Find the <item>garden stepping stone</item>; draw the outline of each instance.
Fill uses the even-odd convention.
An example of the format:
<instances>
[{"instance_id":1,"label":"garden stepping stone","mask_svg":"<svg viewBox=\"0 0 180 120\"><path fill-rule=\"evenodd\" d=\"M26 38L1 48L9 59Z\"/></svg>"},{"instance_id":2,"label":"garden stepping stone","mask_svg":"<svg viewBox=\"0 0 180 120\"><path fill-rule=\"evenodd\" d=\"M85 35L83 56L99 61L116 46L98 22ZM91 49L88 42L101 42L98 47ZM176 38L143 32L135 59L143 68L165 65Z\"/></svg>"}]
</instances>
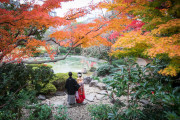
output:
<instances>
[{"instance_id":1,"label":"garden stepping stone","mask_svg":"<svg viewBox=\"0 0 180 120\"><path fill-rule=\"evenodd\" d=\"M46 97L43 95L39 95L38 98L40 100L46 100Z\"/></svg>"},{"instance_id":2,"label":"garden stepping stone","mask_svg":"<svg viewBox=\"0 0 180 120\"><path fill-rule=\"evenodd\" d=\"M106 90L107 89L105 84L103 83L98 83L97 86L100 90Z\"/></svg>"},{"instance_id":3,"label":"garden stepping stone","mask_svg":"<svg viewBox=\"0 0 180 120\"><path fill-rule=\"evenodd\" d=\"M93 80L89 83L89 87L91 87L95 86L96 87L98 83L98 81L97 80Z\"/></svg>"},{"instance_id":4,"label":"garden stepping stone","mask_svg":"<svg viewBox=\"0 0 180 120\"><path fill-rule=\"evenodd\" d=\"M87 100L91 102L95 101L94 100L95 94L88 94L90 95L86 95L86 100Z\"/></svg>"},{"instance_id":5,"label":"garden stepping stone","mask_svg":"<svg viewBox=\"0 0 180 120\"><path fill-rule=\"evenodd\" d=\"M107 91L105 90L101 90L103 91L98 92L98 94L105 95L107 94Z\"/></svg>"},{"instance_id":6,"label":"garden stepping stone","mask_svg":"<svg viewBox=\"0 0 180 120\"><path fill-rule=\"evenodd\" d=\"M84 83L85 84L89 84L92 80L92 78L90 77L86 77L83 79Z\"/></svg>"},{"instance_id":7,"label":"garden stepping stone","mask_svg":"<svg viewBox=\"0 0 180 120\"><path fill-rule=\"evenodd\" d=\"M96 94L97 101L98 100L102 100L104 96L105 98L105 96L100 94Z\"/></svg>"},{"instance_id":8,"label":"garden stepping stone","mask_svg":"<svg viewBox=\"0 0 180 120\"><path fill-rule=\"evenodd\" d=\"M66 94L62 91L58 91L54 94L57 96L65 96Z\"/></svg>"},{"instance_id":9,"label":"garden stepping stone","mask_svg":"<svg viewBox=\"0 0 180 120\"><path fill-rule=\"evenodd\" d=\"M55 106L53 107L58 107L60 105L64 105L64 101L54 101L52 104Z\"/></svg>"}]
</instances>

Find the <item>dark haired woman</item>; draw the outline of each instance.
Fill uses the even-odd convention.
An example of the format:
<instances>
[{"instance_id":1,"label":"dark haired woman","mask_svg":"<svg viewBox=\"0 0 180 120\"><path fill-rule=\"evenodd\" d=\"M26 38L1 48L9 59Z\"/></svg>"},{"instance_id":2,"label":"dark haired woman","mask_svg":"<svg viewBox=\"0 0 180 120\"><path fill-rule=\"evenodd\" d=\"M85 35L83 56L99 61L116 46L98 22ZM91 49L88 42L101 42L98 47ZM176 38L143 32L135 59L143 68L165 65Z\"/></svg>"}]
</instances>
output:
<instances>
[{"instance_id":1,"label":"dark haired woman","mask_svg":"<svg viewBox=\"0 0 180 120\"><path fill-rule=\"evenodd\" d=\"M82 103L84 101L85 97L84 87L83 80L81 77L82 77L82 73L80 72L78 72L78 75L77 82L80 86L80 87L76 93L76 102L78 103Z\"/></svg>"}]
</instances>

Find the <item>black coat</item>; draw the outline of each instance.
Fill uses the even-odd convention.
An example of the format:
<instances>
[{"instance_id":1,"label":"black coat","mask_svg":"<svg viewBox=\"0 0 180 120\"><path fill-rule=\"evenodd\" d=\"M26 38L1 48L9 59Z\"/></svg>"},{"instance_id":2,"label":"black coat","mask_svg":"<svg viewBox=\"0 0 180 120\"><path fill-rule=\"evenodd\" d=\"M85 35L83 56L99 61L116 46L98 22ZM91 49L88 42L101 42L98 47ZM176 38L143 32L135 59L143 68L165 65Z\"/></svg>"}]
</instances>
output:
<instances>
[{"instance_id":1,"label":"black coat","mask_svg":"<svg viewBox=\"0 0 180 120\"><path fill-rule=\"evenodd\" d=\"M69 77L66 81L65 88L67 89L67 93L70 95L75 95L75 92L79 89L80 85L78 84L76 80L71 77Z\"/></svg>"}]
</instances>

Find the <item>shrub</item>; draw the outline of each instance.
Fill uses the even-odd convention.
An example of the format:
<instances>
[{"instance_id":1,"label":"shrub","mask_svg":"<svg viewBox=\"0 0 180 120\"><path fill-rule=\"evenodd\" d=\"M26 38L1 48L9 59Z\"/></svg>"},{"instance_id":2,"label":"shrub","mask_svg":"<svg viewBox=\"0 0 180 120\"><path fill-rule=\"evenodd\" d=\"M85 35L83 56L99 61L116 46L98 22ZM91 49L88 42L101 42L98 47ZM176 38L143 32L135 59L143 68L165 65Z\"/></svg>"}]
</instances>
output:
<instances>
[{"instance_id":1,"label":"shrub","mask_svg":"<svg viewBox=\"0 0 180 120\"><path fill-rule=\"evenodd\" d=\"M88 108L87 108L90 113L91 117L95 120L95 119L100 120L108 120L108 114L112 112L112 107L110 105L106 104L101 104L99 105L89 105Z\"/></svg>"},{"instance_id":2,"label":"shrub","mask_svg":"<svg viewBox=\"0 0 180 120\"><path fill-rule=\"evenodd\" d=\"M40 90L40 93L47 94L54 94L55 93L57 89L56 88L52 83L48 83L45 87Z\"/></svg>"},{"instance_id":3,"label":"shrub","mask_svg":"<svg viewBox=\"0 0 180 120\"><path fill-rule=\"evenodd\" d=\"M33 68L34 69L44 66L50 68L52 68L52 66L47 64L29 64L26 66L29 66Z\"/></svg>"},{"instance_id":4,"label":"shrub","mask_svg":"<svg viewBox=\"0 0 180 120\"><path fill-rule=\"evenodd\" d=\"M96 68L95 67L91 67L89 71L91 72L95 72L96 70Z\"/></svg>"},{"instance_id":5,"label":"shrub","mask_svg":"<svg viewBox=\"0 0 180 120\"><path fill-rule=\"evenodd\" d=\"M28 69L29 68L33 70L29 73L31 78L30 84L33 84L34 85L34 89L38 92L36 93L40 93L41 89L43 89L52 79L54 75L54 73L52 69L51 70L52 66L51 65L41 64L30 64L32 65L27 65Z\"/></svg>"},{"instance_id":6,"label":"shrub","mask_svg":"<svg viewBox=\"0 0 180 120\"><path fill-rule=\"evenodd\" d=\"M69 77L68 73L59 73L55 74L55 75L52 81L52 84L56 86L55 87L58 89L56 90L64 90L65 89L65 85L66 81ZM75 79L77 79L77 73L71 73L74 75L72 77Z\"/></svg>"},{"instance_id":7,"label":"shrub","mask_svg":"<svg viewBox=\"0 0 180 120\"><path fill-rule=\"evenodd\" d=\"M1 110L0 113L0 120L15 120L17 117L17 113L13 113L11 110L7 110L5 111Z\"/></svg>"},{"instance_id":8,"label":"shrub","mask_svg":"<svg viewBox=\"0 0 180 120\"><path fill-rule=\"evenodd\" d=\"M77 47L76 49L75 47L75 52L76 54L80 54L81 52L81 48Z\"/></svg>"},{"instance_id":9,"label":"shrub","mask_svg":"<svg viewBox=\"0 0 180 120\"><path fill-rule=\"evenodd\" d=\"M103 80L115 94L119 97L123 95L128 97L127 101L128 105L124 109L120 111L120 115L122 120L132 120L130 119L144 120L149 119L154 120L158 119L160 120L164 120L168 119L171 120L171 118L180 118L179 109L180 111L180 105L179 101L180 101L179 93L180 87L178 87L172 88L172 84L173 80L170 76L163 76L157 72L161 69L167 65L163 62L157 61L157 60L152 64L148 64L144 67L139 66L137 63L134 63L134 59L130 58L126 58L125 60L125 64L123 65L119 65L120 69L119 71L114 73L109 77ZM148 100L150 106L145 106L139 103L138 101L143 99ZM114 114L111 115L114 116Z\"/></svg>"},{"instance_id":10,"label":"shrub","mask_svg":"<svg viewBox=\"0 0 180 120\"><path fill-rule=\"evenodd\" d=\"M118 67L120 65L124 65L125 63L124 59L120 59L112 61L112 64L114 67Z\"/></svg>"},{"instance_id":11,"label":"shrub","mask_svg":"<svg viewBox=\"0 0 180 120\"><path fill-rule=\"evenodd\" d=\"M46 105L37 105L32 108L34 109L29 108L31 109L30 114L28 120L50 120L52 115L51 107L45 104Z\"/></svg>"},{"instance_id":12,"label":"shrub","mask_svg":"<svg viewBox=\"0 0 180 120\"><path fill-rule=\"evenodd\" d=\"M28 67L23 64L3 64L0 68L0 78L1 82L0 87L0 102L3 107L1 108L0 109L0 119L11 119L15 118L19 119L21 116L21 111L22 107L26 105L26 103L32 102L35 97L35 92L32 90L31 92L26 89L26 86L28 86L28 83L32 80L31 77L32 69Z\"/></svg>"},{"instance_id":13,"label":"shrub","mask_svg":"<svg viewBox=\"0 0 180 120\"><path fill-rule=\"evenodd\" d=\"M62 105L60 105L59 107L58 105L57 114L54 115L55 120L70 120L68 117L67 111L67 107Z\"/></svg>"},{"instance_id":14,"label":"shrub","mask_svg":"<svg viewBox=\"0 0 180 120\"><path fill-rule=\"evenodd\" d=\"M97 70L97 75L99 76L103 76L108 75L112 73L113 66L108 64L103 64L105 65L101 65Z\"/></svg>"},{"instance_id":15,"label":"shrub","mask_svg":"<svg viewBox=\"0 0 180 120\"><path fill-rule=\"evenodd\" d=\"M60 54L61 53L67 53L68 52L67 48L63 47L59 47Z\"/></svg>"},{"instance_id":16,"label":"shrub","mask_svg":"<svg viewBox=\"0 0 180 120\"><path fill-rule=\"evenodd\" d=\"M72 120L68 117L67 108L68 107L61 105L59 105L56 112L54 113L56 114L52 114L52 110L56 110L56 108L54 109L53 105L51 106L45 105L47 104L41 105L42 104L37 104L34 106L27 106L26 109L30 109L30 113L27 119L28 120L52 120L50 119L57 120Z\"/></svg>"},{"instance_id":17,"label":"shrub","mask_svg":"<svg viewBox=\"0 0 180 120\"><path fill-rule=\"evenodd\" d=\"M96 76L92 76L93 81L94 80L97 80L98 82L102 82L100 78Z\"/></svg>"},{"instance_id":18,"label":"shrub","mask_svg":"<svg viewBox=\"0 0 180 120\"><path fill-rule=\"evenodd\" d=\"M43 65L25 65L21 63L19 64L3 64L0 68L0 78L1 82L0 87L0 97L1 105L3 105L0 110L0 119L4 120L5 119L12 119L17 118L15 119L20 119L21 115L21 111L23 107L30 103L32 103L36 102L36 101L35 97L38 92L49 83L50 79L52 79L53 75L53 72L49 66Z\"/></svg>"}]
</instances>

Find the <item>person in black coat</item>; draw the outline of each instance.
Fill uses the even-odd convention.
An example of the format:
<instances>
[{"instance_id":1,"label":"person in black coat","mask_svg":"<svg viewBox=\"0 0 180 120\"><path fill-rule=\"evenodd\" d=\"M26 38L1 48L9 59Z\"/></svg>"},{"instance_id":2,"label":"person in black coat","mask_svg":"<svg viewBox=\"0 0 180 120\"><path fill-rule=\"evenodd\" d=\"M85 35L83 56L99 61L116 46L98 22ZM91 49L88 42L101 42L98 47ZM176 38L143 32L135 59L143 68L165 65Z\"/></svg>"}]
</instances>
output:
<instances>
[{"instance_id":1,"label":"person in black coat","mask_svg":"<svg viewBox=\"0 0 180 120\"><path fill-rule=\"evenodd\" d=\"M77 90L78 90L80 86L75 79L72 78L72 72L70 72L68 73L69 77L66 81L65 87L67 90L68 96L67 101L69 105L75 104L75 94Z\"/></svg>"}]
</instances>

